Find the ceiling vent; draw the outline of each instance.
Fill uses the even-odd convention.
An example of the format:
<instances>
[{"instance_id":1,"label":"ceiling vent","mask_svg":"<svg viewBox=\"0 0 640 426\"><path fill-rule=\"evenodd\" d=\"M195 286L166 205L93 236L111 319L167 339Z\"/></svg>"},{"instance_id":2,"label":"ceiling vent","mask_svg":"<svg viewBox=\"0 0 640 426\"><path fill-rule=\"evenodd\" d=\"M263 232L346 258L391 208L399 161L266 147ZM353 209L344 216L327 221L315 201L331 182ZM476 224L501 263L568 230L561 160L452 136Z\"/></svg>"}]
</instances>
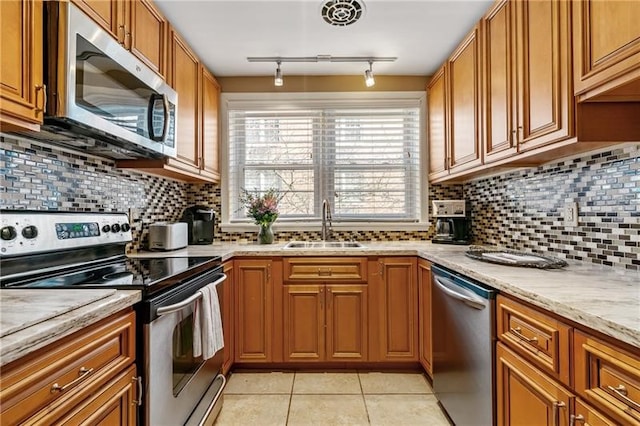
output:
<instances>
[{"instance_id":1,"label":"ceiling vent","mask_svg":"<svg viewBox=\"0 0 640 426\"><path fill-rule=\"evenodd\" d=\"M328 23L334 26L344 27L352 24L359 20L365 13L365 7L363 1L353 0L327 0L322 4L321 11L323 19Z\"/></svg>"}]
</instances>

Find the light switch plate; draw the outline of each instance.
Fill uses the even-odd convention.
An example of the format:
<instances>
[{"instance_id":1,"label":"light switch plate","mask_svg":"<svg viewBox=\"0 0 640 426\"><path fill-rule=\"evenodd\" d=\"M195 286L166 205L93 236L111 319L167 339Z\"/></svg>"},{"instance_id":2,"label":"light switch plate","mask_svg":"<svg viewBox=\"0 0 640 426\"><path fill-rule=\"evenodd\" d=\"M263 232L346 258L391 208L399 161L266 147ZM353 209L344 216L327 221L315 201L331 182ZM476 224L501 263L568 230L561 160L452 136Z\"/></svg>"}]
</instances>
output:
<instances>
[{"instance_id":1,"label":"light switch plate","mask_svg":"<svg viewBox=\"0 0 640 426\"><path fill-rule=\"evenodd\" d=\"M569 226L576 227L578 226L578 202L569 202L565 204L564 214L564 218L565 226Z\"/></svg>"},{"instance_id":2,"label":"light switch plate","mask_svg":"<svg viewBox=\"0 0 640 426\"><path fill-rule=\"evenodd\" d=\"M140 219L140 215L139 210L138 208L132 208L134 207L130 208L129 209L129 221L132 223Z\"/></svg>"}]
</instances>

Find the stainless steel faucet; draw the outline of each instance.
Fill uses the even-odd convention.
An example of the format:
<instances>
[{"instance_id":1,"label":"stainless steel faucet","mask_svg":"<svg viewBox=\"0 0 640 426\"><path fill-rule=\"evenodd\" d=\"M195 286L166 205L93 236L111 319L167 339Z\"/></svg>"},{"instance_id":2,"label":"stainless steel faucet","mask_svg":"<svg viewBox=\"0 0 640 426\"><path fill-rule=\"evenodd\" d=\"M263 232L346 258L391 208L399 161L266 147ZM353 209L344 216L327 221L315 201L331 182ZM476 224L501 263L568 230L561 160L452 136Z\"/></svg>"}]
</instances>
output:
<instances>
[{"instance_id":1,"label":"stainless steel faucet","mask_svg":"<svg viewBox=\"0 0 640 426\"><path fill-rule=\"evenodd\" d=\"M324 242L330 239L331 227L332 226L331 219L332 221L331 213L331 209L330 204L327 199L324 199L322 203L322 219L321 238ZM329 227L327 227L327 220L329 223Z\"/></svg>"}]
</instances>

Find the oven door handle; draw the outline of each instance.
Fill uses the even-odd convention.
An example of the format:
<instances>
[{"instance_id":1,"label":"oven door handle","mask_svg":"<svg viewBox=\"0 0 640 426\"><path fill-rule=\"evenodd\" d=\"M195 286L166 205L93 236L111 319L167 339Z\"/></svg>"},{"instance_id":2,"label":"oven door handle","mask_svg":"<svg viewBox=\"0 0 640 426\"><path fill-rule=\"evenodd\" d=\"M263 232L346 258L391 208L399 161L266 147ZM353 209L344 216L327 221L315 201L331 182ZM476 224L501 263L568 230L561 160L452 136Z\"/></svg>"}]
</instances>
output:
<instances>
[{"instance_id":1,"label":"oven door handle","mask_svg":"<svg viewBox=\"0 0 640 426\"><path fill-rule=\"evenodd\" d=\"M191 304L202 297L202 291L197 291L192 295L185 299L177 303L167 306L157 308L156 314L160 316L172 313L178 311ZM222 274L221 278L212 283L215 287L227 279L226 274Z\"/></svg>"}]
</instances>

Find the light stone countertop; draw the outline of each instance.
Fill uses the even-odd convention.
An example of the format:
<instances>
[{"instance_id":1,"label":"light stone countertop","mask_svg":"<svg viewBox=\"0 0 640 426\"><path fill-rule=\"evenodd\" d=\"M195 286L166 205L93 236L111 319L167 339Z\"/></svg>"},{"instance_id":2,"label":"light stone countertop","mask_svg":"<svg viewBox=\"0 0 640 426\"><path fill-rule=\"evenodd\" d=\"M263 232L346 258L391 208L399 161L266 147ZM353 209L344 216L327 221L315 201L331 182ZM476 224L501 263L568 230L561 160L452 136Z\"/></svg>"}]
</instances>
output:
<instances>
[{"instance_id":1,"label":"light stone countertop","mask_svg":"<svg viewBox=\"0 0 640 426\"><path fill-rule=\"evenodd\" d=\"M555 313L575 322L640 348L640 272L623 270L584 262L568 261L569 265L560 269L544 270L533 268L506 266L483 262L469 258L464 253L469 246L456 246L417 241L400 242L361 242L366 248L350 249L283 249L285 242L269 245L216 243L209 245L191 246L187 248L170 252L142 252L134 255L140 257L175 256L221 256L223 261L235 257L284 256L418 256L465 275L513 296Z\"/></svg>"},{"instance_id":2,"label":"light stone countertop","mask_svg":"<svg viewBox=\"0 0 640 426\"><path fill-rule=\"evenodd\" d=\"M134 304L141 300L141 292L137 290L69 289L1 289L0 294L0 361L1 366L20 358L61 338L69 335Z\"/></svg>"}]
</instances>

